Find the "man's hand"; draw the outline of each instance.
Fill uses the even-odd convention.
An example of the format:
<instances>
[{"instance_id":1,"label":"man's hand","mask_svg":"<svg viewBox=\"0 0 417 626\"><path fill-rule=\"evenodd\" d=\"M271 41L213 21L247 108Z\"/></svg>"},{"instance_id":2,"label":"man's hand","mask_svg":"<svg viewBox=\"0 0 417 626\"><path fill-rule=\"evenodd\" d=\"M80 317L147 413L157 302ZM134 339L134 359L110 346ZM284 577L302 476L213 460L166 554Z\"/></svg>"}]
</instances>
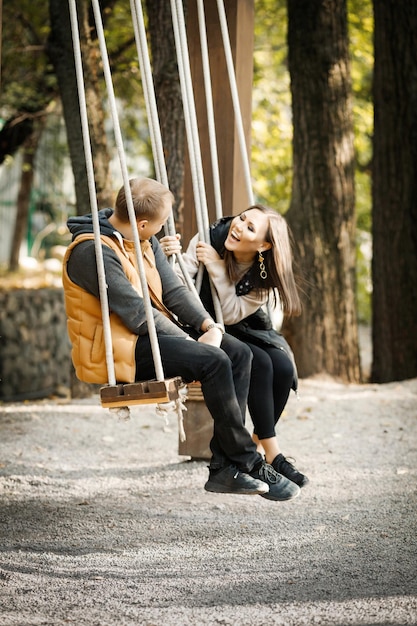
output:
<instances>
[{"instance_id":1,"label":"man's hand","mask_svg":"<svg viewBox=\"0 0 417 626\"><path fill-rule=\"evenodd\" d=\"M198 342L202 343L216 347L220 347L222 340L223 334L219 328L213 327L198 338Z\"/></svg>"}]
</instances>

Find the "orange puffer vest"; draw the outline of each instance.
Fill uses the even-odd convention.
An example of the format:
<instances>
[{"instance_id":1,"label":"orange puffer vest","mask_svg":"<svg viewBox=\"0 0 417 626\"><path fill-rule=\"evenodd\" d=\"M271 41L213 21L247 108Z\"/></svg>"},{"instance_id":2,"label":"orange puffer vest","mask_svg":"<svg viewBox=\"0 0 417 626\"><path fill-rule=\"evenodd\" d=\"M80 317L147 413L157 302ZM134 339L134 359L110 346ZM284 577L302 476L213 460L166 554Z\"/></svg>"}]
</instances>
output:
<instances>
[{"instance_id":1,"label":"orange puffer vest","mask_svg":"<svg viewBox=\"0 0 417 626\"><path fill-rule=\"evenodd\" d=\"M78 236L68 247L63 261L63 282L68 333L72 346L71 354L77 377L86 383L106 384L108 379L101 307L99 299L71 281L67 271L67 262L74 247L84 241L94 239L92 232ZM110 322L116 382L129 383L135 381L135 348L138 336L127 328L117 314L110 312ZM102 235L100 240L115 252L129 281L141 297L142 291L133 242L123 240L123 246L115 239ZM148 271L152 275L152 289L161 296L162 289L156 268L152 249L149 242L144 242L143 256L149 283Z\"/></svg>"}]
</instances>

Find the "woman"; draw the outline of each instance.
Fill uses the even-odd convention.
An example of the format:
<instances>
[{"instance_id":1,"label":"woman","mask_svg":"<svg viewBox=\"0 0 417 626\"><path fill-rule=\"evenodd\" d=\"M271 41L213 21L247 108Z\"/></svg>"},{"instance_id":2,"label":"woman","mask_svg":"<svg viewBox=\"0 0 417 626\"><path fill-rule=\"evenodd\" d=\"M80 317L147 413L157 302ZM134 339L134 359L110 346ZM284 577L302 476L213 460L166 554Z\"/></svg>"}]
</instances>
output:
<instances>
[{"instance_id":1,"label":"woman","mask_svg":"<svg viewBox=\"0 0 417 626\"><path fill-rule=\"evenodd\" d=\"M253 438L260 451L275 470L301 487L308 483L308 478L294 467L280 451L275 430L276 425L287 402L291 388L297 389L297 374L291 351L284 338L273 330L269 318L262 308L272 298L276 305L278 295L284 317L301 314L301 306L293 274L291 246L288 227L284 218L273 210L257 204L237 216L222 218L210 227L210 244L200 241L198 235L192 239L186 253L182 256L186 268L192 278L196 277L200 262L205 268L200 295L204 305L214 315L209 276L218 294L226 330L246 343L253 353L253 360L248 401L248 407L254 426ZM166 256L181 252L180 236L163 236L161 243Z\"/></svg>"}]
</instances>

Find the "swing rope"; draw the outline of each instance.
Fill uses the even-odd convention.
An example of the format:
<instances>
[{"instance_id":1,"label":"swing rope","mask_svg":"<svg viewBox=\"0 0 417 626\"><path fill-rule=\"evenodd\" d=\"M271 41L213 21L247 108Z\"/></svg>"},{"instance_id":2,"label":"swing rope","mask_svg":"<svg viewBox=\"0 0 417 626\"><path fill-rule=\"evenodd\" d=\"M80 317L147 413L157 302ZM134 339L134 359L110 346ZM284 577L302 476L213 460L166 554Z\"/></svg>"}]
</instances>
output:
<instances>
[{"instance_id":1,"label":"swing rope","mask_svg":"<svg viewBox=\"0 0 417 626\"><path fill-rule=\"evenodd\" d=\"M208 49L206 24L203 0L197 0L198 17L200 38L200 42L203 72L204 84L206 100L208 132L212 169L214 198L216 213L216 219L222 218L223 214L220 180L219 169L218 152L216 138L213 98L211 84L211 76Z\"/></svg>"},{"instance_id":2,"label":"swing rope","mask_svg":"<svg viewBox=\"0 0 417 626\"><path fill-rule=\"evenodd\" d=\"M130 0L131 11L137 52L139 61L140 71L147 115L153 158L157 180L168 188L168 180L163 153L159 122L150 63L142 5L140 0Z\"/></svg>"},{"instance_id":3,"label":"swing rope","mask_svg":"<svg viewBox=\"0 0 417 626\"><path fill-rule=\"evenodd\" d=\"M164 156L162 139L157 108L155 92L152 74L141 0L130 0L131 11L136 45L142 80L142 84L148 121L153 157L157 180L169 189L168 178ZM184 427L183 412L185 406L180 389L179 396L173 403L157 405L157 414L165 416L165 420L171 409L175 408L178 417L179 439L184 442L186 438ZM175 255L179 264L188 288L199 301L199 296L194 284L186 269L181 255ZM175 235L175 225L172 210L165 226L165 234Z\"/></svg>"},{"instance_id":4,"label":"swing rope","mask_svg":"<svg viewBox=\"0 0 417 626\"><path fill-rule=\"evenodd\" d=\"M162 184L169 188L168 179L163 149L163 144L162 140L153 81L142 8L141 0L130 0L131 4L131 10L136 44L140 67L147 116L157 180ZM194 283L188 273L181 255L176 255L176 257L188 287L199 301L199 296ZM175 235L175 223L171 212L167 222L165 230L166 234Z\"/></svg>"},{"instance_id":5,"label":"swing rope","mask_svg":"<svg viewBox=\"0 0 417 626\"><path fill-rule=\"evenodd\" d=\"M186 131L190 165L196 211L197 224L200 240L207 242L209 225L207 216L207 207L204 184L204 180L199 141L197 122L194 103L192 95L192 87L188 52L185 41L186 39L184 17L182 10L182 5L177 7L177 0L171 0L171 7L174 36L175 41L180 82L184 112L184 118Z\"/></svg>"},{"instance_id":6,"label":"swing rope","mask_svg":"<svg viewBox=\"0 0 417 626\"><path fill-rule=\"evenodd\" d=\"M69 0L70 18L72 33L74 57L76 73L81 120L84 151L86 163L87 177L92 216L97 267L100 299L103 323L105 350L108 379L110 385L116 385L111 334L109 319L109 312L102 246L100 236L97 199L94 176L94 170L89 130L82 61L76 4L76 0Z\"/></svg>"},{"instance_id":7,"label":"swing rope","mask_svg":"<svg viewBox=\"0 0 417 626\"><path fill-rule=\"evenodd\" d=\"M103 66L104 75L113 123L113 127L125 192L127 207L130 223L132 227L136 256L141 284L146 317L151 345L156 375L157 380L161 381L165 379L159 350L159 346L145 272L138 231L136 227L136 219L130 187L129 178L119 120L106 45L99 4L99 0L92 0L93 10Z\"/></svg>"},{"instance_id":8,"label":"swing rope","mask_svg":"<svg viewBox=\"0 0 417 626\"><path fill-rule=\"evenodd\" d=\"M206 197L201 152L192 82L183 8L181 0L171 0L171 6L174 35L176 45L178 65L184 110L184 114L194 195L199 236L202 241L210 243L208 210ZM223 317L219 297L211 280L210 286L217 323L223 323ZM204 267L201 263L196 280L197 291L201 288Z\"/></svg>"},{"instance_id":9,"label":"swing rope","mask_svg":"<svg viewBox=\"0 0 417 626\"><path fill-rule=\"evenodd\" d=\"M179 387L182 381L179 377L165 381L163 371L144 266L136 224L136 220L131 193L112 82L98 0L93 0L93 9L102 58L105 78L112 114L115 135L124 182L130 222L132 226L136 255L143 295L143 299L157 380L128 384L116 384L106 280L101 239L91 146L89 131L78 23L76 0L69 0L70 18L72 33L78 92L90 201L91 206L98 278L108 379L108 386L100 390L102 406L117 411L120 417L125 418L129 417L129 405L171 401L179 398ZM177 406L179 417L183 405L179 402Z\"/></svg>"}]
</instances>

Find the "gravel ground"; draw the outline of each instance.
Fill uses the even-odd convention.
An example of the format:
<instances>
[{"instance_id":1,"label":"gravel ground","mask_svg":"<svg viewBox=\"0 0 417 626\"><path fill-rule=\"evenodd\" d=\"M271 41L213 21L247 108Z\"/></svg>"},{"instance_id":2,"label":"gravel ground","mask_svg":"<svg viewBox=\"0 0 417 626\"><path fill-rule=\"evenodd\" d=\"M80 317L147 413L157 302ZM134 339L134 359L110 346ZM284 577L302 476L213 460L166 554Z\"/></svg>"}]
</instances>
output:
<instances>
[{"instance_id":1,"label":"gravel ground","mask_svg":"<svg viewBox=\"0 0 417 626\"><path fill-rule=\"evenodd\" d=\"M417 379L384 385L343 385L323 377L300 381L300 401L292 395L278 431L283 452L295 458L298 465L312 480L296 500L279 504L257 497L208 494L203 488L207 475L206 464L178 456L177 427L175 415L167 426L153 406L133 407L128 422L101 408L98 399L38 402L0 405L0 624L6 626L46 625L109 626L139 625L148 626L227 625L251 626L348 625L417 625L416 527L417 407Z\"/></svg>"}]
</instances>

